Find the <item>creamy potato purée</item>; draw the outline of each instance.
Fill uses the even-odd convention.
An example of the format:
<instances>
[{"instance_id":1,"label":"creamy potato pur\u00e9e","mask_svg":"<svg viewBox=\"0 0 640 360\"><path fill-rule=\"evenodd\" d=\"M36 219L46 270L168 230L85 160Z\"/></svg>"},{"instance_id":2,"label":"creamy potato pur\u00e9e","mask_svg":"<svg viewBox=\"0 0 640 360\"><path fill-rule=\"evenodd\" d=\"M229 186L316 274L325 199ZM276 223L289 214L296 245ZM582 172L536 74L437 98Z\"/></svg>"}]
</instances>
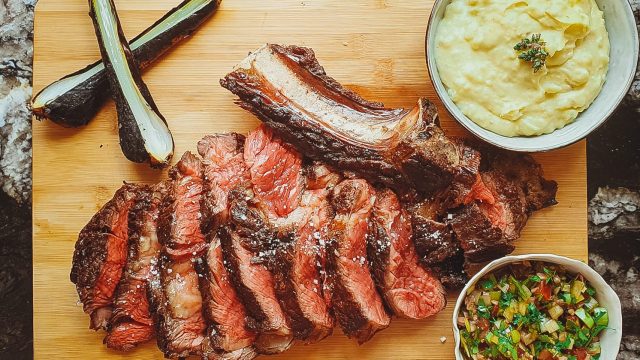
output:
<instances>
[{"instance_id":1,"label":"creamy potato pur\u00e9e","mask_svg":"<svg viewBox=\"0 0 640 360\"><path fill-rule=\"evenodd\" d=\"M549 133L570 123L593 102L603 86L609 63L609 41L602 14L594 0L453 0L446 8L444 17L437 28L435 53L438 70L451 98L465 115L482 127L505 136L530 136ZM523 39L539 33L549 54L545 67L534 73L530 63L518 59L518 54L512 47Z\"/></svg>"}]
</instances>

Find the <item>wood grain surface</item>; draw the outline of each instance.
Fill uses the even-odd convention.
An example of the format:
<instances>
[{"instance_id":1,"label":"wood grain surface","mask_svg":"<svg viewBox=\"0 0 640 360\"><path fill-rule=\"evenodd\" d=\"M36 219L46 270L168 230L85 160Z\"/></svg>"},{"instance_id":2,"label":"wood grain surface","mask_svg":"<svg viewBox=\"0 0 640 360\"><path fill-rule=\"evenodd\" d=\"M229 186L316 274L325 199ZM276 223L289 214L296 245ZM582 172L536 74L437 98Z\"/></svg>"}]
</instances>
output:
<instances>
[{"instance_id":1,"label":"wood grain surface","mask_svg":"<svg viewBox=\"0 0 640 360\"><path fill-rule=\"evenodd\" d=\"M190 39L179 45L143 76L175 136L177 160L184 151L195 150L196 143L205 134L229 131L247 132L258 124L258 120L234 104L234 96L218 85L218 81L250 51L267 42L311 46L329 74L366 97L394 107L410 107L420 95L437 100L429 80L424 57L424 35L432 1L406 0L268 0L224 0L219 12ZM81 129L64 129L50 122L33 121L34 183L34 298L35 358L40 359L159 359L163 357L153 341L129 354L120 354L106 349L102 342L103 334L88 330L89 318L83 313L69 275L74 244L80 229L123 182L155 183L167 174L128 162L119 149L114 105L109 101L93 122ZM548 252L585 260L587 255L586 186L586 164L585 143L581 142L568 148L534 156L543 164L547 177L559 181L558 206L534 214L517 245L516 253ZM361 347L338 332L321 343L309 346L297 345L287 353L273 358L340 359L374 358L385 359L453 359L453 338L451 328L451 310L457 294L451 292L447 309L433 318L421 321L394 320L390 327ZM40 0L36 8L35 26L34 93L53 81L95 60L99 55L86 0ZM116 0L126 36L132 38L180 1L175 0ZM464 131L440 107L443 126L449 134L465 135ZM440 341L441 336L448 338L443 345Z\"/></svg>"}]
</instances>

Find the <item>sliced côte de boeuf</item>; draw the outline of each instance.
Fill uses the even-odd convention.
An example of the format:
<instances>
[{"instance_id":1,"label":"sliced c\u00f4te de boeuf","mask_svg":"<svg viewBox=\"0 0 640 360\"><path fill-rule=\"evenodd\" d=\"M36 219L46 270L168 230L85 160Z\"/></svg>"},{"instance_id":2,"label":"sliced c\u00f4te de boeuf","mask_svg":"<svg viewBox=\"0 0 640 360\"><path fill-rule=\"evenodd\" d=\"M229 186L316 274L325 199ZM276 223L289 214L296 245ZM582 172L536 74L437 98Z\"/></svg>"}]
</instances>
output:
<instances>
[{"instance_id":1,"label":"sliced c\u00f4te de boeuf","mask_svg":"<svg viewBox=\"0 0 640 360\"><path fill-rule=\"evenodd\" d=\"M149 288L149 295L151 308L154 318L158 346L167 358L179 358L203 354L203 344L206 336L207 326L202 309L203 300L199 287L199 278L195 268L195 263L204 261L197 257L192 258L186 257L175 258L164 253L160 258L159 271L151 273Z\"/></svg>"},{"instance_id":2,"label":"sliced c\u00f4te de boeuf","mask_svg":"<svg viewBox=\"0 0 640 360\"><path fill-rule=\"evenodd\" d=\"M76 242L70 278L75 285L85 312L89 314L91 319L90 328L95 329L107 329L112 315L115 290L121 277L127 259L128 223L129 212L139 192L139 188L135 185L125 183L115 194L113 198L104 205L81 231Z\"/></svg>"},{"instance_id":3,"label":"sliced c\u00f4te de boeuf","mask_svg":"<svg viewBox=\"0 0 640 360\"><path fill-rule=\"evenodd\" d=\"M331 203L336 213L330 227L329 243L327 253L328 289L331 293L331 304L338 323L347 336L355 338L360 344L368 341L376 332L385 328L390 324L390 318L385 309L381 298L377 291L370 270L370 265L367 259L367 240L368 222L375 200L375 191L366 181L357 179L349 179L343 181L334 188Z\"/></svg>"},{"instance_id":4,"label":"sliced c\u00f4te de boeuf","mask_svg":"<svg viewBox=\"0 0 640 360\"><path fill-rule=\"evenodd\" d=\"M209 244L205 263L198 264L197 268L200 275L200 282L204 300L204 311L208 324L208 336L204 344L204 357L211 359L219 358L245 360L255 357L255 351L252 345L255 339L255 333L247 328L246 323L247 314L244 305L240 300L225 266L218 230L227 222L229 217L228 198L230 190L239 184L248 181L248 174L243 157L244 136L232 133L206 136L198 144L198 152L203 157L204 175L204 192L202 204L203 221L202 228Z\"/></svg>"},{"instance_id":5,"label":"sliced c\u00f4te de boeuf","mask_svg":"<svg viewBox=\"0 0 640 360\"><path fill-rule=\"evenodd\" d=\"M296 339L309 343L318 342L332 333L334 321L324 294L324 266L326 254L324 247L327 240L328 227L331 221L333 212L324 189L304 191L301 202L291 215L291 219L287 219L282 222L292 221L292 229L283 233L279 232L279 242L274 251L273 257L269 263L274 277L278 299L286 314ZM282 228L287 228L288 224L283 224Z\"/></svg>"},{"instance_id":6,"label":"sliced c\u00f4te de boeuf","mask_svg":"<svg viewBox=\"0 0 640 360\"><path fill-rule=\"evenodd\" d=\"M273 231L273 242L264 244L263 251L273 255L267 258L266 264L273 275L276 295L296 339L309 343L316 342L326 337L333 331L333 320L323 293L323 277L324 247L327 231L332 215L332 210L327 198L328 192L326 188L332 181L328 178L325 188L305 189L305 173L313 170L303 169L302 158L299 153L276 137L263 125L248 135L245 148L245 160L250 169L251 184L254 190L258 207L266 214L268 225Z\"/></svg>"},{"instance_id":7,"label":"sliced c\u00f4te de boeuf","mask_svg":"<svg viewBox=\"0 0 640 360\"><path fill-rule=\"evenodd\" d=\"M453 183L463 183L467 187L477 180L477 168L468 167L466 159L469 148L461 147L459 143L448 139L438 124L436 107L426 99L420 99L416 107L410 110L385 108L382 104L368 101L342 86L335 80L327 75L310 48L269 44L253 52L221 80L221 85L239 97L239 105L255 114L281 137L309 157L323 161L342 170L353 171L372 182L380 182L389 187L400 190L411 187L430 195L449 187Z\"/></svg>"},{"instance_id":8,"label":"sliced c\u00f4te de boeuf","mask_svg":"<svg viewBox=\"0 0 640 360\"><path fill-rule=\"evenodd\" d=\"M160 183L155 186L140 186L138 195L129 213L129 246L127 263L116 292L116 297L108 334L104 341L107 347L122 351L127 351L132 349L136 346L153 338L154 334L153 316L150 311L147 294L149 281L151 272L157 272L161 246L157 237L157 226L156 222L159 210L159 206L166 192L165 183Z\"/></svg>"},{"instance_id":9,"label":"sliced c\u00f4te de boeuf","mask_svg":"<svg viewBox=\"0 0 640 360\"><path fill-rule=\"evenodd\" d=\"M160 211L158 222L158 230L159 238L164 247L167 254L173 257L189 257L199 255L206 249L207 244L201 229L201 221L202 217L201 204L204 190L202 162L191 152L186 152L175 166L169 171L170 177L167 187L167 192Z\"/></svg>"},{"instance_id":10,"label":"sliced c\u00f4te de boeuf","mask_svg":"<svg viewBox=\"0 0 640 360\"><path fill-rule=\"evenodd\" d=\"M228 224L220 229L219 234L225 261L225 265L236 290L247 311L247 327L258 334L254 346L259 353L268 354L273 354L285 351L293 344L293 338L292 331L275 293L275 286L273 277L266 264L266 258L273 255L265 250L265 244L274 243L273 233L263 212L256 207L253 193L248 187L238 186L229 194L230 218Z\"/></svg>"},{"instance_id":11,"label":"sliced c\u00f4te de boeuf","mask_svg":"<svg viewBox=\"0 0 640 360\"><path fill-rule=\"evenodd\" d=\"M238 185L249 181L249 175L247 167L244 161L244 148L245 136L235 133L207 135L197 143L198 152L202 158L204 170L204 188L202 204L202 233L207 234L213 233L227 222L229 215L228 196L230 191Z\"/></svg>"},{"instance_id":12,"label":"sliced c\u00f4te de boeuf","mask_svg":"<svg viewBox=\"0 0 640 360\"><path fill-rule=\"evenodd\" d=\"M398 317L416 319L422 319L435 314L442 310L446 304L445 291L438 279L420 265L414 244L412 240L412 228L411 219L408 213L401 205L396 195L390 189L384 189L377 192L374 206L369 224L368 249L368 258L371 262L371 270L379 290L388 308Z\"/></svg>"}]
</instances>

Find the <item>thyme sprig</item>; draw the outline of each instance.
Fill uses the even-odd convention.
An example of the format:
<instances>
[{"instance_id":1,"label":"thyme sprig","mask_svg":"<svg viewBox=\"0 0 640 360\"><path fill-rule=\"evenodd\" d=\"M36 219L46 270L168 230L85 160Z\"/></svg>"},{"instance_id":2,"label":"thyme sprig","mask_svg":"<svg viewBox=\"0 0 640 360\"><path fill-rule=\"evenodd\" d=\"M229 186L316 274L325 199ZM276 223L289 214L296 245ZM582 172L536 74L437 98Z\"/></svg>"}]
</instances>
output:
<instances>
[{"instance_id":1,"label":"thyme sprig","mask_svg":"<svg viewBox=\"0 0 640 360\"><path fill-rule=\"evenodd\" d=\"M534 73L537 72L545 66L546 59L549 55L545 47L546 42L541 39L541 34L532 34L530 38L524 38L513 47L519 53L518 58L523 61L531 63Z\"/></svg>"}]
</instances>

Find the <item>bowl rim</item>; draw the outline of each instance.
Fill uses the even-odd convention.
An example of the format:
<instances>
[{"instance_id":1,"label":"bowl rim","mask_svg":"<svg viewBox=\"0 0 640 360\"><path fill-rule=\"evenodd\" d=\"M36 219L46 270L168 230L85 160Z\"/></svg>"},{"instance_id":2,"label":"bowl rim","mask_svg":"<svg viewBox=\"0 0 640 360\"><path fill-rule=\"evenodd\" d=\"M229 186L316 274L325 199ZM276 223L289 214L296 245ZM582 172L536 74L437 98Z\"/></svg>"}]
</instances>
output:
<instances>
[{"instance_id":1,"label":"bowl rim","mask_svg":"<svg viewBox=\"0 0 640 360\"><path fill-rule=\"evenodd\" d=\"M605 286L597 289L598 292L608 292L612 294L613 306L609 306L608 310L610 319L613 317L622 325L622 310L620 300L617 294L609 284L603 279L601 275L584 262L571 258L554 254L534 253L535 254L512 255L496 259L486 265L468 281L458 296L452 314L452 323L455 347L454 351L456 359L463 360L460 348L460 333L457 324L458 313L466 296L467 291L471 285L476 283L481 277L492 271L502 267L508 264L524 260L548 262L562 265L561 262L570 264L581 269L580 273L600 280ZM616 354L611 359L615 359L619 350L622 335L622 331L615 331Z\"/></svg>"},{"instance_id":2,"label":"bowl rim","mask_svg":"<svg viewBox=\"0 0 640 360\"><path fill-rule=\"evenodd\" d=\"M635 78L638 68L638 61L635 61L624 87L625 91L617 94L615 100L610 103L602 118L598 121L594 121L579 137L562 141L549 146L529 147L524 148L515 146L505 145L501 141L492 139L477 132L470 123L476 124L460 111L447 94L441 94L442 90L446 93L445 87L441 80L437 84L436 75L439 78L437 67L434 56L435 51L430 50L429 41L431 37L435 35L437 27L435 27L434 22L435 15L440 7L444 5L448 5L452 0L435 0L432 7L427 26L425 38L425 58L429 77L436 94L452 118L474 136L490 144L503 149L519 152L535 153L536 152L546 152L567 147L576 143L584 139L605 123L617 110L624 99ZM634 39L633 44L633 54L636 60L640 55L640 49L638 29L636 25L632 34ZM627 20L632 19L635 24L635 16L629 1L623 0L624 3ZM454 110L454 106L469 123L458 118ZM508 137L492 132L500 139ZM554 132L548 134L538 135L533 137L549 135ZM432 61L434 66L429 66ZM600 97L601 89L598 95Z\"/></svg>"}]
</instances>

